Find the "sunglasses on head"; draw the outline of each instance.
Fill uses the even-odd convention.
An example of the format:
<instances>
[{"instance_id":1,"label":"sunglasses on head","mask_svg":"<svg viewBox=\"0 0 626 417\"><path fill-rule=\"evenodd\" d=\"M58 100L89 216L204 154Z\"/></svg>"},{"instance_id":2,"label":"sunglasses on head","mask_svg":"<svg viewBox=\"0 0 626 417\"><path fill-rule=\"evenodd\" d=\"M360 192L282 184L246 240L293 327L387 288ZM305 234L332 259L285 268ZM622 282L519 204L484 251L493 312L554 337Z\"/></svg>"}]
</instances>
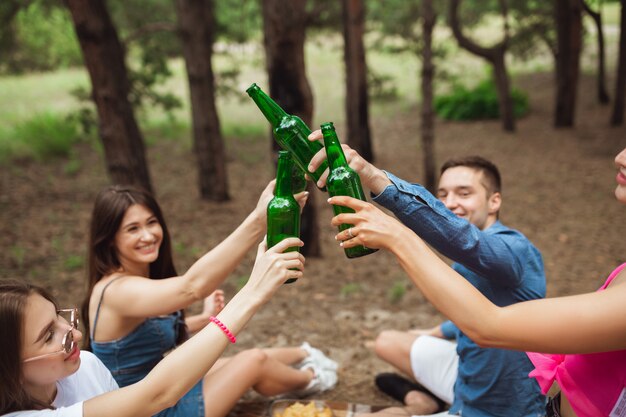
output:
<instances>
[{"instance_id":1,"label":"sunglasses on head","mask_svg":"<svg viewBox=\"0 0 626 417\"><path fill-rule=\"evenodd\" d=\"M57 315L65 314L69 314L69 321L68 323L70 326L69 330L64 335L61 342L61 349L57 351L40 355L34 357L28 358L23 360L24 363L34 361L46 357L54 355L62 354L68 354L73 351L76 345L73 334L73 330L78 328L79 322L79 317L77 308L73 308L69 309L63 309L57 310Z\"/></svg>"}]
</instances>

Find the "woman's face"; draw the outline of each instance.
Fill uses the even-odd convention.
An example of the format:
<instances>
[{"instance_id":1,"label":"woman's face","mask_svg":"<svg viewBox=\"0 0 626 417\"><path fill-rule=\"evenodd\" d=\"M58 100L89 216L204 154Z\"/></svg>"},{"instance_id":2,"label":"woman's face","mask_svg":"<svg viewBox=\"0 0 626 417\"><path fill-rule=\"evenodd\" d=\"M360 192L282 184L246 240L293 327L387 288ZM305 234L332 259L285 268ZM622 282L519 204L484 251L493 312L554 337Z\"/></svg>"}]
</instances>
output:
<instances>
[{"instance_id":1,"label":"woman's face","mask_svg":"<svg viewBox=\"0 0 626 417\"><path fill-rule=\"evenodd\" d=\"M119 260L125 270L144 275L147 274L147 269L150 263L154 262L158 258L159 250L163 237L163 230L157 218L149 209L142 205L134 204L128 208L123 218L115 237L115 244Z\"/></svg>"},{"instance_id":2,"label":"woman's face","mask_svg":"<svg viewBox=\"0 0 626 417\"><path fill-rule=\"evenodd\" d=\"M617 184L615 191L615 195L618 200L626 205L626 147L616 156L615 160L615 164L618 171L616 178Z\"/></svg>"},{"instance_id":3,"label":"woman's face","mask_svg":"<svg viewBox=\"0 0 626 417\"><path fill-rule=\"evenodd\" d=\"M24 384L28 387L42 387L51 384L76 372L80 365L80 351L78 347L79 343L82 338L82 333L76 329L72 329L75 345L73 350L68 354L63 351L63 338L71 328L70 324L64 319L58 315L53 303L38 294L31 294L27 299L23 325L22 360L57 352L56 354L45 356L23 364Z\"/></svg>"}]
</instances>

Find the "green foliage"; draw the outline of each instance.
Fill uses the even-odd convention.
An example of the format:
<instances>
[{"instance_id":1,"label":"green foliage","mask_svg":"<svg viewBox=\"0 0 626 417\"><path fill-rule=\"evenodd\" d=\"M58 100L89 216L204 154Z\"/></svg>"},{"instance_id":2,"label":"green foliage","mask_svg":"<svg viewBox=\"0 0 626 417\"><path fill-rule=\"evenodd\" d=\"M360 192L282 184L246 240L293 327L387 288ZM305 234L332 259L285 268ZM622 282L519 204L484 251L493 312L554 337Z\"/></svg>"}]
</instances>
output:
<instances>
[{"instance_id":1,"label":"green foliage","mask_svg":"<svg viewBox=\"0 0 626 417\"><path fill-rule=\"evenodd\" d=\"M182 107L182 102L179 97L170 92L164 91L159 91L158 86L163 85L172 74L168 64L167 57L158 41L158 37L154 37L144 43L143 47L140 52L140 63L138 68L129 68L129 77L131 84L131 90L129 98L130 102L136 109L143 110L147 107L153 108L155 107L160 108L165 111L168 115L172 115L173 110Z\"/></svg>"},{"instance_id":2,"label":"green foliage","mask_svg":"<svg viewBox=\"0 0 626 417\"><path fill-rule=\"evenodd\" d=\"M39 160L46 160L52 157L69 156L73 145L80 140L77 124L71 118L48 112L36 114L28 120L15 125L13 129L0 132L0 153L4 156L5 160L15 158L33 158Z\"/></svg>"},{"instance_id":3,"label":"green foliage","mask_svg":"<svg viewBox=\"0 0 626 417\"><path fill-rule=\"evenodd\" d=\"M387 293L387 297L392 304L396 304L396 303L400 302L405 295L407 291L407 284L405 279L396 281L388 290Z\"/></svg>"},{"instance_id":4,"label":"green foliage","mask_svg":"<svg viewBox=\"0 0 626 417\"><path fill-rule=\"evenodd\" d=\"M214 11L216 22L216 39L227 42L244 43L254 38L258 38L260 33L262 33L262 15L260 7L260 2L247 0L221 0L215 3Z\"/></svg>"},{"instance_id":5,"label":"green foliage","mask_svg":"<svg viewBox=\"0 0 626 417\"><path fill-rule=\"evenodd\" d=\"M492 80L487 79L480 82L476 87L469 89L461 85L455 85L452 93L436 97L434 101L434 105L436 113L445 120L466 120L497 119L499 116L498 99L496 89ZM513 88L511 92L514 108L514 115L519 118L528 112L528 99L526 94L517 89Z\"/></svg>"},{"instance_id":6,"label":"green foliage","mask_svg":"<svg viewBox=\"0 0 626 417\"><path fill-rule=\"evenodd\" d=\"M19 73L27 71L42 71L78 65L82 62L80 50L69 14L65 8L50 4L44 0L32 1L28 6L22 5L18 12L0 30L1 45L4 49L0 63L0 73Z\"/></svg>"}]
</instances>

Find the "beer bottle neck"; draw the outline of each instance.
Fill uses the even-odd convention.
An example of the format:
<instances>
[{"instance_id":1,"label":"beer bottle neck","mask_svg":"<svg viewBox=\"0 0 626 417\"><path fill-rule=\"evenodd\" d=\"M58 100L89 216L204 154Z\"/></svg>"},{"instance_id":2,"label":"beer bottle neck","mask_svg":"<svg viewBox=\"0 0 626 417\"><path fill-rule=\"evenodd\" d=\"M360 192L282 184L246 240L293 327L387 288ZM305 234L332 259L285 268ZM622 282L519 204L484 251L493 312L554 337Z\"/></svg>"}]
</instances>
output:
<instances>
[{"instance_id":1,"label":"beer bottle neck","mask_svg":"<svg viewBox=\"0 0 626 417\"><path fill-rule=\"evenodd\" d=\"M330 169L333 169L342 166L347 166L347 162L340 143L336 133L332 124L325 124L321 126L324 140L324 144Z\"/></svg>"},{"instance_id":2,"label":"beer bottle neck","mask_svg":"<svg viewBox=\"0 0 626 417\"><path fill-rule=\"evenodd\" d=\"M272 126L277 127L283 118L288 115L279 105L260 89L256 84L252 84L246 91Z\"/></svg>"},{"instance_id":3,"label":"beer bottle neck","mask_svg":"<svg viewBox=\"0 0 626 417\"><path fill-rule=\"evenodd\" d=\"M278 161L277 168L275 192L275 196L285 197L293 195L292 186L292 181L293 161L290 153L285 151L280 151Z\"/></svg>"}]
</instances>

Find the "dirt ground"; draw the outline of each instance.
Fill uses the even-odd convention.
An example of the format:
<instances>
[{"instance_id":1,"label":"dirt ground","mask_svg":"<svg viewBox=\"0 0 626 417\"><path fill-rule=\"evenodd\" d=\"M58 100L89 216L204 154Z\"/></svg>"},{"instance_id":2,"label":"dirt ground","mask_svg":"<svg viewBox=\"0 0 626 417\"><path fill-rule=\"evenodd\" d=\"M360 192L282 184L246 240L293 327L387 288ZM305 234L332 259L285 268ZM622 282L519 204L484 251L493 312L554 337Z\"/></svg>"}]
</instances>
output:
<instances>
[{"instance_id":1,"label":"dirt ground","mask_svg":"<svg viewBox=\"0 0 626 417\"><path fill-rule=\"evenodd\" d=\"M581 80L576 128L556 130L552 127L553 102L552 73L517 79L515 84L530 94L531 114L518 122L516 134L503 133L498 121L467 123L438 122L436 129L437 166L449 157L476 153L491 159L500 167L503 178L502 222L525 233L543 253L548 280L548 297L595 290L615 266L626 260L623 247L626 212L614 199L615 174L613 158L626 144L626 128L608 128L610 108L597 105L592 77ZM334 230L329 223L332 213L322 193L314 193L322 233L323 257L307 259L306 279L282 289L266 307L257 314L226 354L253 347L297 345L306 340L341 363L339 386L319 398L374 404L392 403L373 387L374 374L390 369L365 346L382 330L432 326L443 319L410 283L392 257L382 251L360 259L348 260L333 240ZM63 305L78 305L84 293L86 244L90 211L95 195L108 181L100 154L87 145L78 149L82 167L76 174L65 174L65 160L46 163L26 162L0 170L0 276L26 279L52 288ZM195 162L189 147L165 140L149 147L148 156L154 185L173 237L177 269L182 272L200 255L221 241L250 211L272 172L266 139L230 138L228 142L228 168L232 200L221 204L201 201L197 194ZM377 165L413 182L421 179L418 108L407 113L383 118L371 117ZM230 296L252 268L252 252L222 286ZM392 302L389 289L403 285L407 293L398 301Z\"/></svg>"}]
</instances>

